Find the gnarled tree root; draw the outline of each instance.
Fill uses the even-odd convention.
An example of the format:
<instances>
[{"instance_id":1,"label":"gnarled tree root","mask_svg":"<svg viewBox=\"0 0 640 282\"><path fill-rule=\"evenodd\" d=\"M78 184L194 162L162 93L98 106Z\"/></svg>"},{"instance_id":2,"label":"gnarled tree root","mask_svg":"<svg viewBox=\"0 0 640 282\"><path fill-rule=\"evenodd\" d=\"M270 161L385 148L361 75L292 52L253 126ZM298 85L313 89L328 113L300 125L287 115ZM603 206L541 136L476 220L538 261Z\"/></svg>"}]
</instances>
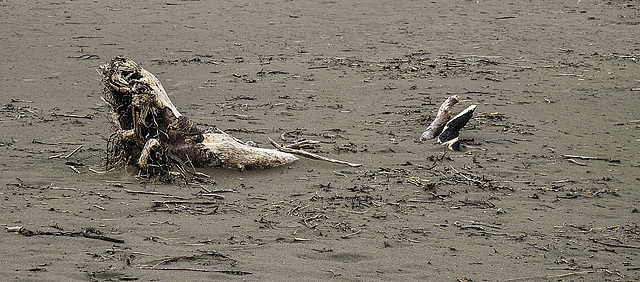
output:
<instances>
[{"instance_id":1,"label":"gnarled tree root","mask_svg":"<svg viewBox=\"0 0 640 282\"><path fill-rule=\"evenodd\" d=\"M208 167L217 167L239 169L261 169L279 166L298 160L294 155L274 150L251 147L243 144L226 134L212 133L214 129L210 127L204 128L182 115L173 104L159 81L154 75L126 57L119 56L112 59L108 64L102 65L98 68L105 90L103 99L111 108L112 120L116 131L110 138L107 153L107 165L112 167L120 163L138 166L143 174L151 176L168 176L173 166Z\"/></svg>"}]
</instances>

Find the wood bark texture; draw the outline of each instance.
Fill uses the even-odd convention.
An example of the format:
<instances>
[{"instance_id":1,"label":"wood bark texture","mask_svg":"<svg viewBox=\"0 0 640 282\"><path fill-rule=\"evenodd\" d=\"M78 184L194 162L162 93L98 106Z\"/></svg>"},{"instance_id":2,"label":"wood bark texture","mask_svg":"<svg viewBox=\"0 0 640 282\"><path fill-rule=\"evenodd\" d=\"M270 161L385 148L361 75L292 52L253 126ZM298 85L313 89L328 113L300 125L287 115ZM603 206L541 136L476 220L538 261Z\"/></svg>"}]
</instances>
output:
<instances>
[{"instance_id":1,"label":"wood bark texture","mask_svg":"<svg viewBox=\"0 0 640 282\"><path fill-rule=\"evenodd\" d=\"M110 106L115 132L110 137L107 150L107 165L112 167L118 164L135 165L141 169L141 173L152 176L169 176L173 167L178 166L180 171L196 167L218 167L238 169L259 169L279 166L298 160L294 155L274 150L257 148L245 145L227 134L214 132L214 127L203 127L181 114L171 101L160 82L154 75L126 57L119 56L114 58L107 64L101 65L98 70L102 77L104 92L103 100Z\"/></svg>"}]
</instances>

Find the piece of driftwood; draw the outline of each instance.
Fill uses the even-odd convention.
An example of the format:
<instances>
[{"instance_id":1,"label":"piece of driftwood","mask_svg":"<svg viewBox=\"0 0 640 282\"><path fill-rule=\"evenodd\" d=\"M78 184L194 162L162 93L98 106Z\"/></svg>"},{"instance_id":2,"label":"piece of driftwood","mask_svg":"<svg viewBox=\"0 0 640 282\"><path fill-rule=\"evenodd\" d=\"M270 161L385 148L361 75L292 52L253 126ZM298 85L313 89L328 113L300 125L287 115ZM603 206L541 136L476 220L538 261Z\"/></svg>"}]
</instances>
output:
<instances>
[{"instance_id":1,"label":"piece of driftwood","mask_svg":"<svg viewBox=\"0 0 640 282\"><path fill-rule=\"evenodd\" d=\"M460 151L459 133L461 129L465 126L472 117L475 109L478 105L471 105L457 115L448 122L438 137L438 143L441 144L447 145L450 150L456 151Z\"/></svg>"},{"instance_id":2,"label":"piece of driftwood","mask_svg":"<svg viewBox=\"0 0 640 282\"><path fill-rule=\"evenodd\" d=\"M273 140L273 139L269 138L268 139L274 147L281 151L289 153L302 155L305 156L316 159L339 164L344 164L353 167L358 167L362 165L363 164L356 163L352 163L344 161L332 159L325 157L312 153L302 150L289 147L283 146L277 143Z\"/></svg>"},{"instance_id":3,"label":"piece of driftwood","mask_svg":"<svg viewBox=\"0 0 640 282\"><path fill-rule=\"evenodd\" d=\"M241 143L227 134L215 133L214 127L202 127L180 113L171 101L160 82L154 75L126 57L118 56L98 68L105 88L103 100L111 107L112 120L116 131L110 138L107 151L107 164L108 168L122 163L139 167L142 173L151 176L168 176L173 166L179 166L179 170L183 172L188 168L201 167L218 167L238 169L259 169L279 166L298 160L294 155L274 150L255 148Z\"/></svg>"},{"instance_id":4,"label":"piece of driftwood","mask_svg":"<svg viewBox=\"0 0 640 282\"><path fill-rule=\"evenodd\" d=\"M461 98L457 95L452 95L440 107L436 117L423 133L419 139L419 141L425 141L433 139L437 137L437 143L446 145L451 151L460 151L459 132L468 122L472 117L475 109L478 105L471 105L451 119L451 109Z\"/></svg>"},{"instance_id":5,"label":"piece of driftwood","mask_svg":"<svg viewBox=\"0 0 640 282\"><path fill-rule=\"evenodd\" d=\"M457 103L460 99L458 95L454 95L450 97L441 105L435 118L429 126L425 130L421 136L419 140L424 141L430 140L435 138L440 134L447 123L451 117L451 107Z\"/></svg>"}]
</instances>

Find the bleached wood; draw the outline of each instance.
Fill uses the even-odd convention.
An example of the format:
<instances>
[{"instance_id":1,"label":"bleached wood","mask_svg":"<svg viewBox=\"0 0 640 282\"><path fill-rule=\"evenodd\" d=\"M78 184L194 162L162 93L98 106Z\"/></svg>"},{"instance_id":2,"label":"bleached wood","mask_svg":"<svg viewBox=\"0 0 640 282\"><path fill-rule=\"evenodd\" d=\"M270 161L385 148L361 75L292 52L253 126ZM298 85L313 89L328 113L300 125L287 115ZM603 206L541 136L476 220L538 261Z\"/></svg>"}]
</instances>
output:
<instances>
[{"instance_id":1,"label":"bleached wood","mask_svg":"<svg viewBox=\"0 0 640 282\"><path fill-rule=\"evenodd\" d=\"M425 141L430 140L436 138L440 134L447 123L450 119L451 115L451 107L457 103L460 99L458 95L451 96L441 105L435 118L429 126L424 131L419 139L421 141Z\"/></svg>"}]
</instances>

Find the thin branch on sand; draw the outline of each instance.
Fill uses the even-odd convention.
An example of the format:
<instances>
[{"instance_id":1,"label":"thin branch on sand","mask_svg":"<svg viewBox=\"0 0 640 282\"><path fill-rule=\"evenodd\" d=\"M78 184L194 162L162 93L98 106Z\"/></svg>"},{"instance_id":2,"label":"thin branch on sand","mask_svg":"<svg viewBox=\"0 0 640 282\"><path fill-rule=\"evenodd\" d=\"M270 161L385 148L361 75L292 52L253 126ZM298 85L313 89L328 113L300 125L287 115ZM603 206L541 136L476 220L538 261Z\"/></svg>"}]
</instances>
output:
<instances>
[{"instance_id":1,"label":"thin branch on sand","mask_svg":"<svg viewBox=\"0 0 640 282\"><path fill-rule=\"evenodd\" d=\"M302 155L308 157L333 163L342 164L344 164L353 167L358 167L362 165L363 164L353 163L332 159L325 157L299 149L294 149L285 147L277 143L273 140L273 139L269 138L268 139L274 147L283 152L294 154Z\"/></svg>"}]
</instances>

